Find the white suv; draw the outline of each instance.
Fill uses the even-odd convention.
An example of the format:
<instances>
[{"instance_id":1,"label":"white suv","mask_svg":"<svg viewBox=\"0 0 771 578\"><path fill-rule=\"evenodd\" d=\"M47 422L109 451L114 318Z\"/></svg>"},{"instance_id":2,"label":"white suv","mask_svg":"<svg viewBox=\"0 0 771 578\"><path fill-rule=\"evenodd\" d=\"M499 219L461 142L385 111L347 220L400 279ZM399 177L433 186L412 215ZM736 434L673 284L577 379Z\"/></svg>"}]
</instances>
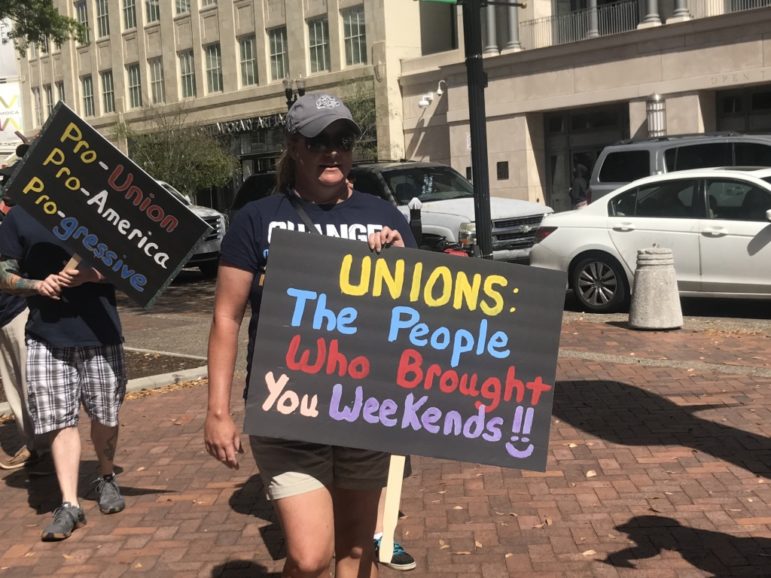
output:
<instances>
[{"instance_id":1,"label":"white suv","mask_svg":"<svg viewBox=\"0 0 771 578\"><path fill-rule=\"evenodd\" d=\"M355 164L348 176L357 190L378 196L392 203L409 219L410 215L408 204L415 197L421 202L422 247L432 249L441 248L443 242L469 248L476 243L474 192L471 183L451 167L437 163L402 161L398 162L372 162ZM535 234L545 214L552 213L552 209L544 205L527 201L490 196L490 207L492 226L493 260L527 262L534 241Z\"/></svg>"},{"instance_id":2,"label":"white suv","mask_svg":"<svg viewBox=\"0 0 771 578\"><path fill-rule=\"evenodd\" d=\"M158 183L187 206L194 213L207 223L212 228L201 241L197 244L191 257L184 267L198 267L203 275L209 277L216 276L219 260L221 243L227 229L227 219L222 213L210 208L193 204L188 196L183 194L167 182L158 180Z\"/></svg>"}]
</instances>

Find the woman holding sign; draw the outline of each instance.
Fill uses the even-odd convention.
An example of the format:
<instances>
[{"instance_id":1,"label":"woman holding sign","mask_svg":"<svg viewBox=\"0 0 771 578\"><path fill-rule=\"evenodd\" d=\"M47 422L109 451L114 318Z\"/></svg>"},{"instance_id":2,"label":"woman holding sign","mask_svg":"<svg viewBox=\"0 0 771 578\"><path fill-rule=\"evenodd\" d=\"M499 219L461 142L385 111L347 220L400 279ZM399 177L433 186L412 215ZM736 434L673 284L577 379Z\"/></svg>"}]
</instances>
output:
<instances>
[{"instance_id":1,"label":"woman holding sign","mask_svg":"<svg viewBox=\"0 0 771 578\"><path fill-rule=\"evenodd\" d=\"M346 238L360 238L361 231L376 231L363 238L376 253L389 246L416 246L407 221L397 209L383 200L351 189L346 178L352 166L352 149L360 130L347 107L336 97L325 94L306 94L297 100L286 116L286 148L279 161L278 194L250 203L240 211L223 241L209 345L209 393L205 432L206 451L229 467L238 468L238 453L242 453L240 434L230 415L230 396L240 328L247 303L251 303L252 315L249 330L249 374L262 293L262 276L267 265L270 230L278 228L328 234ZM286 534L287 558L282 576L303 577L327 576L334 555L336 578L377 576L372 539L380 493L388 477L389 455L381 452L252 436L250 443L263 480Z\"/></svg>"}]
</instances>

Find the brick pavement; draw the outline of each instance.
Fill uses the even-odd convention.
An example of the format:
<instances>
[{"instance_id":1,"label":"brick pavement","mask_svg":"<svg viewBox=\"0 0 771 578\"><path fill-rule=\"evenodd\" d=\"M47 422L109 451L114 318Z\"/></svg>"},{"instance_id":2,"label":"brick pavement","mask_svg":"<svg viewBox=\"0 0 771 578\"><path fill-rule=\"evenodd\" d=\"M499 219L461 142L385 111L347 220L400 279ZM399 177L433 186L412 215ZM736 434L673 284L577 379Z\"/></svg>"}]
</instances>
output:
<instances>
[{"instance_id":1,"label":"brick pavement","mask_svg":"<svg viewBox=\"0 0 771 578\"><path fill-rule=\"evenodd\" d=\"M717 331L635 332L618 323L596 323L572 317L563 326L557 390L547 472L539 473L416 457L413 476L405 481L399 537L419 563L412 576L439 578L527 576L614 577L771 576L771 365L769 332L742 333ZM0 482L0 577L67 576L112 578L133 576L204 577L278 576L281 565L281 537L268 504L261 498L259 478L250 458L233 474L209 458L203 450L202 433L205 381L139 396L125 403L118 456L128 507L121 515L101 516L91 496L83 500L89 523L63 543L40 543L38 534L58 501L53 478L28 478L24 472L3 473ZM96 463L91 448L85 444L81 491L85 494ZM0 428L0 441L5 447L13 437L12 423ZM399 574L385 568L384 577Z\"/></svg>"}]
</instances>

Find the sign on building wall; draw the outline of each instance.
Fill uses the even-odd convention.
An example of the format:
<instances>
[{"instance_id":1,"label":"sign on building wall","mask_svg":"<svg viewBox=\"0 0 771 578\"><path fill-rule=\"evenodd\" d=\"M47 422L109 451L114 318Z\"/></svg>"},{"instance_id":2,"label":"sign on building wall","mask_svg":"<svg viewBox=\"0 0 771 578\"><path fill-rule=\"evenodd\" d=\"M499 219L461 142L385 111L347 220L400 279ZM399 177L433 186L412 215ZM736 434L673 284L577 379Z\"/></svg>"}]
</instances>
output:
<instances>
[{"instance_id":1,"label":"sign on building wall","mask_svg":"<svg viewBox=\"0 0 771 578\"><path fill-rule=\"evenodd\" d=\"M21 141L16 134L17 130L23 132L23 127L20 92L20 86L18 82L8 82L0 84L0 146L12 153Z\"/></svg>"},{"instance_id":2,"label":"sign on building wall","mask_svg":"<svg viewBox=\"0 0 771 578\"><path fill-rule=\"evenodd\" d=\"M107 277L109 281L142 306L149 306L182 267L209 226L64 104L59 102L6 187L6 193L49 230L72 251Z\"/></svg>"},{"instance_id":3,"label":"sign on building wall","mask_svg":"<svg viewBox=\"0 0 771 578\"><path fill-rule=\"evenodd\" d=\"M566 278L561 272L411 249L391 248L375 256L363 242L274 229L254 350L247 400L245 430L249 434L538 470L545 469Z\"/></svg>"}]
</instances>

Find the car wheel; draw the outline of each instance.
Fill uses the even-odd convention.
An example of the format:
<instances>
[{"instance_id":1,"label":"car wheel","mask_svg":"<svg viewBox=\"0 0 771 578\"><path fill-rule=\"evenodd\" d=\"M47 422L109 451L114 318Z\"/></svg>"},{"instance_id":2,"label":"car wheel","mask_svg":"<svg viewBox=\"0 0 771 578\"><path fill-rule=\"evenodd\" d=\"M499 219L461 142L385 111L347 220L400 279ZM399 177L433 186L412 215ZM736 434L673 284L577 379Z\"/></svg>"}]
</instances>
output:
<instances>
[{"instance_id":1,"label":"car wheel","mask_svg":"<svg viewBox=\"0 0 771 578\"><path fill-rule=\"evenodd\" d=\"M595 253L583 257L577 262L572 270L571 281L571 286L580 305L588 311L602 313L616 311L626 305L629 293L625 274L619 263L613 258L607 255L599 253Z\"/></svg>"},{"instance_id":2,"label":"car wheel","mask_svg":"<svg viewBox=\"0 0 771 578\"><path fill-rule=\"evenodd\" d=\"M216 277L218 269L218 261L214 261L210 262L203 263L198 266L200 271L205 277L209 278Z\"/></svg>"}]
</instances>

